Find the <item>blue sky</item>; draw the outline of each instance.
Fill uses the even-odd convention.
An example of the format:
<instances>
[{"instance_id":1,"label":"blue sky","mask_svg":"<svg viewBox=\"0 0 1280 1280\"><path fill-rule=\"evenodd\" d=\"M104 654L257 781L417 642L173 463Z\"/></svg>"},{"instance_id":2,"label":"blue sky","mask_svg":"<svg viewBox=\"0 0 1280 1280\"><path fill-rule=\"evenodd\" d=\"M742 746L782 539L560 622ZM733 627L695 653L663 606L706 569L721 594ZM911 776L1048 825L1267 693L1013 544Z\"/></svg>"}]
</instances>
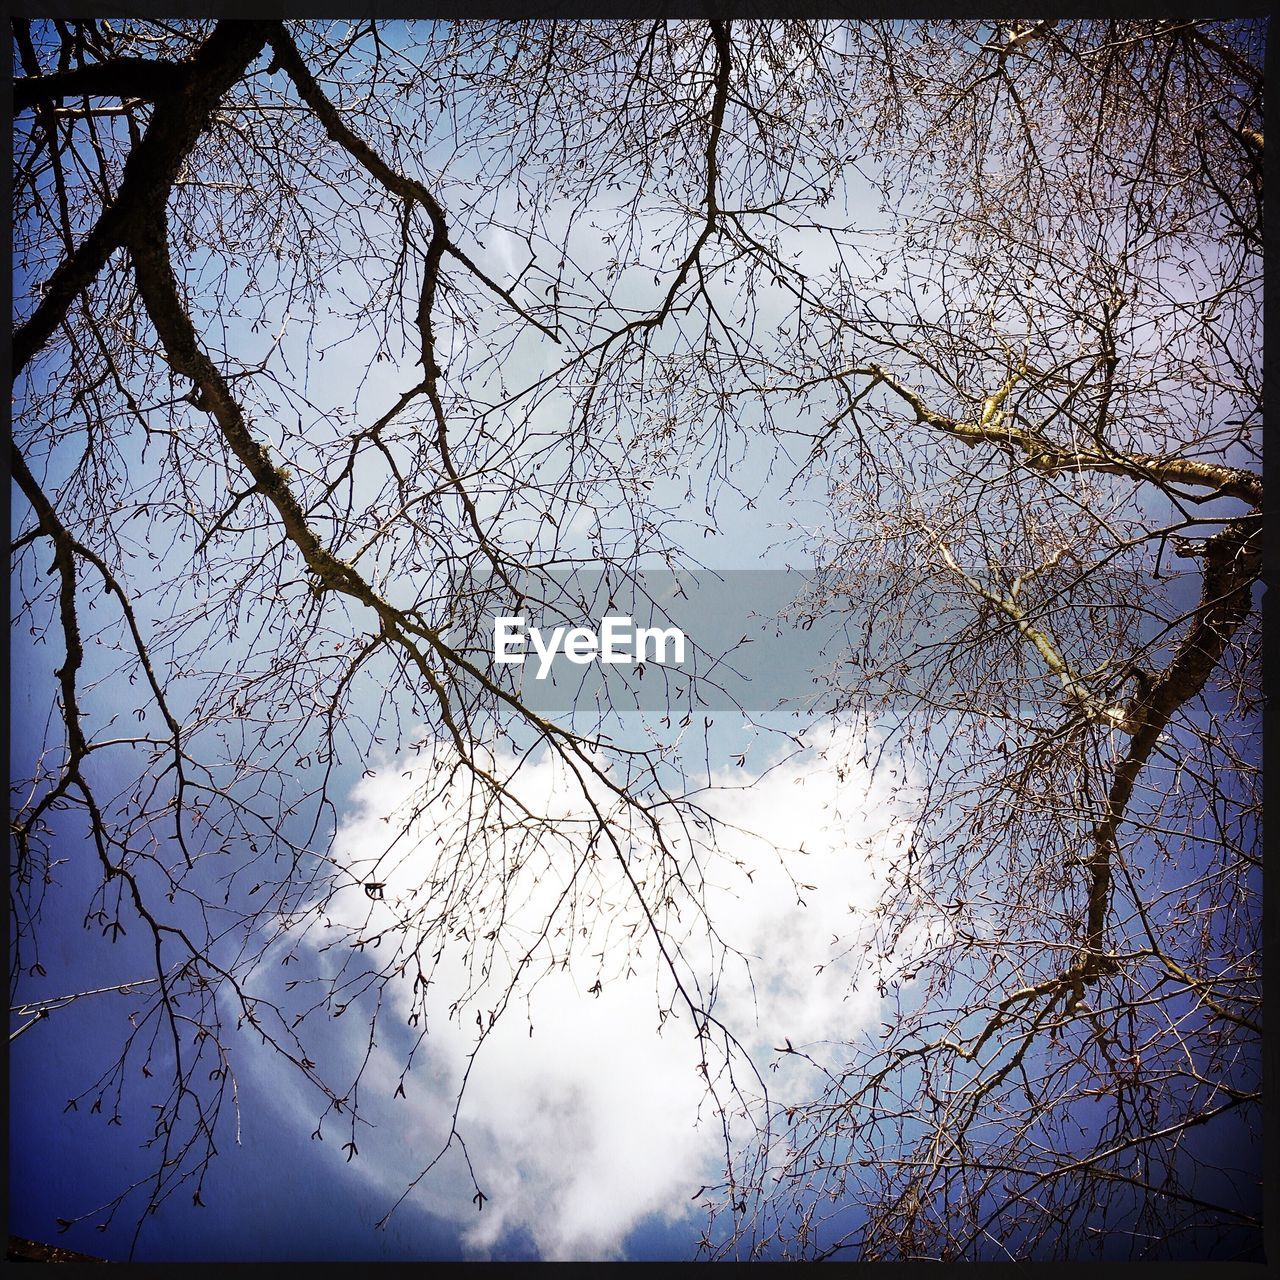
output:
<instances>
[{"instance_id":1,"label":"blue sky","mask_svg":"<svg viewBox=\"0 0 1280 1280\"><path fill-rule=\"evenodd\" d=\"M314 846L346 885L312 914L305 898L273 897L255 980L263 993L301 1002L308 978L344 973L363 994L333 1019L309 1019L309 1051L334 1088L360 1080L356 1127L244 1029L233 1034L236 1081L198 1208L186 1186L137 1231L130 1203L98 1234L90 1218L61 1241L85 1252L143 1260L690 1257L705 1221L703 1188L718 1181L723 1139L688 1018L618 872L589 867L568 929L538 950L542 981L518 992L491 1034L482 1015L501 1001L520 950L441 946L421 1045L412 990L389 983L371 1035L372 970L428 920L437 896L454 895L477 920L490 920L487 883L462 892L441 869L470 838L465 794L431 791L430 764L448 755L383 660L361 674L355 701L366 720L329 779L336 809L300 810L289 831ZM808 755L789 737L807 718L750 704L749 715L714 708L685 727L654 711L604 719L616 746L663 745L659 777L690 788L716 832L703 838L711 937L692 913L668 918L681 972L717 986L717 1010L742 1043L738 1082L756 1094L749 1054L775 1101L812 1097L816 1074L773 1048L789 1042L833 1067L920 988L878 989L890 966L866 949L892 860L913 837L912 806L928 780L908 770L871 777L857 725L813 724ZM731 572L716 635L759 626L763 596L741 571L774 570L770 591L858 525L856 509L833 515L820 477L796 480L815 421L781 419L783 448L765 430L768 405L745 399L725 434L698 435L719 407L697 376L639 389L616 434L572 455L565 395L536 393L504 407L510 388L537 384L561 353L540 334L525 332L471 375L463 399L494 408L468 421L457 450L475 469L479 518L504 541L590 565L599 541L628 548L631 504L641 497L668 517L637 551L655 569L663 539L687 563ZM85 995L25 1031L10 1048L10 1231L40 1240L152 1169L146 1118L166 1061L159 1043L152 1077L142 1073L149 1026L118 1081L108 1069L146 990ZM258 302L256 275L234 256L197 252L185 277L212 342L249 364L274 353L298 384L244 392L258 428L313 492L327 446L358 422L375 420L417 376L412 348L361 311L361 291L375 286L356 265L335 266L319 309ZM263 531L245 531L247 578L207 576L173 489L174 524L138 520L140 613L145 626L226 592L238 632L194 631L175 640L175 704L194 714L208 671L270 670L309 606L306 578L286 556L278 597L254 598L274 568L251 563L271 545ZM75 811L54 816L55 885L40 936L42 975L21 978L17 1003L111 987L152 971L143 928L102 946L98 873ZM519 890L502 916L504 940L533 938L586 850L584 798L611 803L601 786L581 794L519 728L486 744L490 762L535 809L558 817L564 835L519 844ZM15 774L27 769L35 746L59 740L48 719L61 647L55 626L47 638L14 631L10 738ZM518 276L527 256L515 188L502 187L458 221L460 242L498 280ZM131 715L139 695L118 669L110 626L88 653L81 683L102 732L154 732L156 714ZM588 208L565 245L575 265L564 285L587 293L608 272L609 236L628 224L626 179ZM351 528L340 535L343 555L365 545L361 567L388 589L428 595L438 584L437 566L412 563L419 542ZM462 206L497 153L463 148L440 126L413 157ZM374 1228L447 1140L452 1106L477 1036L483 1041L458 1114L484 1209L456 1146L378 1230ZM282 704L280 727L298 726L298 759L273 803L291 803L316 781L308 706ZM335 260L369 242L395 244L396 217L385 208L332 222ZM161 442L142 449L134 433L121 447L131 498L159 493L168 461ZM851 169L822 218L863 229L883 219L865 179ZM781 251L814 278L837 260L831 236L800 227L781 234ZM94 756L95 782L127 812L137 761L126 748ZM924 900L892 963L903 968L953 926ZM551 474L578 467L551 514L532 485L504 491L504 477L537 461ZM760 347L781 353L786 294L766 284L754 299ZM214 501L230 481L217 462L196 462L182 475L192 494ZM652 305L664 289L636 271L612 295L617 307ZM655 342L676 369L697 322L673 317ZM64 477L83 442L74 430L41 464ZM371 465L354 483L354 506L385 493L386 473ZM36 365L29 394L57 393L59 353ZM160 421L186 384L137 389ZM532 240L545 256L569 211L557 205ZM821 686L797 668L783 690L803 705ZM727 277L710 291L728 314L741 304L740 281ZM662 243L657 204L641 207L634 230ZM464 362L462 325L449 329L442 363ZM471 339L500 341L502 317L488 312ZM355 619L337 612L325 643L344 644ZM201 429L195 409L177 408L177 434ZM252 872L226 889L248 904ZM240 306L264 312L252 329L235 318ZM944 490L957 466L926 476ZM99 1111L90 1084L108 1070ZM361 890L375 875L384 897ZM15 500L14 529L29 516Z\"/></svg>"},{"instance_id":2,"label":"blue sky","mask_svg":"<svg viewBox=\"0 0 1280 1280\"><path fill-rule=\"evenodd\" d=\"M535 1045L516 1017L506 1041L488 1046L462 1115L490 1202L477 1214L456 1156L399 1209L385 1230L372 1229L430 1155L438 1111L447 1105L470 1032L443 1030L421 1050L405 1101L391 1099L397 1066L412 1041L400 1018L387 1018L365 1097L357 1160L346 1160L340 1127L330 1115L324 1141L311 1138L322 1103L288 1070L238 1036L240 1122L224 1131L197 1209L185 1193L167 1202L138 1235L127 1204L100 1234L86 1223L63 1241L88 1252L145 1258L689 1256L703 1222L697 1187L715 1181L719 1125L703 1105L687 1030L655 1033L664 977L642 951L633 983L610 983L597 998L581 956L568 976L547 981L528 1011L538 1027ZM13 1042L11 1059L11 1231L51 1239L59 1216L76 1216L148 1172L150 1152L137 1146L149 1086L133 1061L119 1088L120 1125L109 1124L113 1090L101 1112L93 1112L94 1092L67 1110L103 1068L148 988L85 997L58 1009ZM236 263L196 259L187 285L221 341L253 360L277 341L295 368L310 368L302 390L323 415L349 406L367 420L383 410L412 372L374 359L377 335L335 317L274 314L252 331L220 323L252 280ZM708 520L704 493L672 474L652 497L677 517L669 527L701 562L719 569L782 567L796 558L780 536L781 494L794 474L757 435L728 440L735 489ZM723 885L725 926L737 919L737 944L752 957L763 1017L759 1026L742 969L722 999L753 1049L825 1032L817 1010L844 1006L849 972L833 967L822 999L793 989L795 957L777 942L780 883L738 876ZM815 859L854 903L871 890L864 873L874 860L877 822L859 816L851 826L862 852L853 854L848 830L824 834L824 803L814 802L797 823L793 798L798 783L820 784L812 765L783 764L759 797L731 802L789 816L774 842L809 843L800 861L807 882ZM20 999L95 990L148 972L147 941L136 928L107 951L87 944L79 912L65 908L45 922L40 959L50 978L20 985ZM333 794L350 797L338 816L336 847L355 862L385 841L381 818L404 798L403 766L392 746L377 759L350 758L339 765ZM786 738L721 711L679 748L693 777L736 788L760 769L795 752ZM14 649L11 743L16 765L46 733L54 640L29 648L18 634ZM96 889L92 866L80 861L85 837L71 814L54 825L59 903L85 902ZM364 1025L354 1011L319 1034L315 1055L337 1080L353 1071ZM90 651L84 677L98 707L124 709L134 701L108 655ZM509 385L533 380L556 352L536 334L502 370ZM215 661L259 665L251 616L238 638L225 637ZM799 907L796 927L812 935L819 965L829 935L846 932L847 900L820 929ZM494 231L478 249L498 276L516 267L512 239ZM129 783L131 763L106 752L94 763L104 792ZM141 491L164 455L125 444L131 480ZM184 545L176 542L153 565L154 584L186 568ZM656 712L610 726L625 741L659 729ZM570 554L589 555L587 518L557 541ZM643 1104L624 1102L622 1066L651 1086ZM744 632L777 600L739 600ZM448 161L458 182L484 160L463 150ZM557 405L549 401L532 427L555 441ZM298 427L311 436L321 420L298 401ZM160 620L173 601L161 595L138 606ZM543 1045L576 1044L572 1070ZM223 483L210 468L187 479L202 489ZM751 861L764 863L762 843L737 836ZM584 244L581 261L588 274L604 250ZM795 672L793 695L809 696L808 672ZM48 459L51 474L73 461L74 438L63 460ZM611 506L606 489L581 514ZM805 509L802 494L792 493L788 518ZM191 706L199 682L174 699ZM725 796L712 793L707 804L727 811ZM325 957L306 950L306 963L323 968ZM503 512L503 532L515 535L511 512ZM179 604L205 584L179 588ZM773 721L792 730L796 718L783 714ZM744 751L750 766L728 763ZM778 1024L784 998L792 1012Z\"/></svg>"}]
</instances>

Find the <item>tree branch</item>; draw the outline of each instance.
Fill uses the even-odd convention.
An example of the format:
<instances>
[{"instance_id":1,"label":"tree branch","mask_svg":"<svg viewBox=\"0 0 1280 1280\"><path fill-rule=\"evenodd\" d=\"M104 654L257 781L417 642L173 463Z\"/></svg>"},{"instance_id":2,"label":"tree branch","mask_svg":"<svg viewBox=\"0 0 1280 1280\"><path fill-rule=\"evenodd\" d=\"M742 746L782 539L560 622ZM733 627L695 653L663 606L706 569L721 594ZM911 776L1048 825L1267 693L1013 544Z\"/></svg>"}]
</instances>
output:
<instances>
[{"instance_id":1,"label":"tree branch","mask_svg":"<svg viewBox=\"0 0 1280 1280\"><path fill-rule=\"evenodd\" d=\"M1104 817L1095 829L1085 946L1092 953L1100 952L1111 885L1111 861L1116 849L1116 837L1139 774L1163 730L1178 708L1200 692L1223 656L1230 641L1251 610L1251 589L1261 570L1261 520L1245 516L1231 522L1203 544L1204 569L1201 596L1190 625L1170 663L1128 713L1133 732L1127 755L1118 767L1109 792Z\"/></svg>"},{"instance_id":2,"label":"tree branch","mask_svg":"<svg viewBox=\"0 0 1280 1280\"><path fill-rule=\"evenodd\" d=\"M60 101L66 97L103 96L154 101L179 92L189 81L195 65L172 61L137 58L119 58L109 62L97 63L45 75L30 75L14 81L14 114L43 104Z\"/></svg>"},{"instance_id":3,"label":"tree branch","mask_svg":"<svg viewBox=\"0 0 1280 1280\"><path fill-rule=\"evenodd\" d=\"M448 238L444 209L429 190L421 183L399 172L386 163L371 146L346 126L337 110L321 90L287 31L280 27L271 37L271 44L277 61L290 77L303 100L310 106L324 127L328 136L350 154L373 177L388 190L412 204L416 203L426 210L433 226L433 242L440 241L434 257L447 252L524 319L559 345L560 338L526 311L503 286L494 281Z\"/></svg>"},{"instance_id":4,"label":"tree branch","mask_svg":"<svg viewBox=\"0 0 1280 1280\"><path fill-rule=\"evenodd\" d=\"M1235 497L1255 507L1262 503L1263 481L1249 470L1185 457L1139 453L1104 452L1059 446L1035 431L1010 425L1001 408L1010 388L1009 384L985 401L983 419L976 423L958 420L931 409L922 396L875 363L846 373L863 373L878 378L913 409L917 419L972 446L984 442L1017 448L1025 455L1023 466L1050 475L1065 471L1083 471L1127 476L1160 484L1175 483L1212 490L1215 496Z\"/></svg>"},{"instance_id":5,"label":"tree branch","mask_svg":"<svg viewBox=\"0 0 1280 1280\"><path fill-rule=\"evenodd\" d=\"M13 335L13 374L19 373L59 326L77 294L91 283L113 252L122 246L143 209L167 198L182 164L205 127L216 104L263 46L275 24L268 22L223 21L190 61L183 88L158 105L149 129L127 158L119 191L77 249L59 265L45 287L44 296L29 319Z\"/></svg>"}]
</instances>

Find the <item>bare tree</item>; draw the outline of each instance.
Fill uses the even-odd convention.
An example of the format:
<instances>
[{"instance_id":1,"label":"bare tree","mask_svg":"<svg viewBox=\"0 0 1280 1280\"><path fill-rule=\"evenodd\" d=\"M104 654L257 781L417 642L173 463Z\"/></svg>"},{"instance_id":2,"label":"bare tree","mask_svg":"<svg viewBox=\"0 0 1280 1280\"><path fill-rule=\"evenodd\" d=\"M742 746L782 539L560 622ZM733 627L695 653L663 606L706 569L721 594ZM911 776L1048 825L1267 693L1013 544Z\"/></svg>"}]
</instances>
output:
<instances>
[{"instance_id":1,"label":"bare tree","mask_svg":"<svg viewBox=\"0 0 1280 1280\"><path fill-rule=\"evenodd\" d=\"M71 911L57 865L74 830L96 857L86 935L128 957L130 988L148 993L99 1080L78 1098L118 1119L126 1072L155 1070L155 1171L92 1216L199 1190L234 1098L238 1028L293 1062L356 1156L362 1067L338 1084L312 1061L308 1029L357 1010L374 1036L391 984L410 983L422 1020L447 947L465 957L450 1015L476 1026L474 1054L540 976L587 946L625 961L641 937L657 947L659 1015L690 1018L724 1134L725 1182L710 1192L710 1253L1059 1257L1132 1241L1133 1251L1249 1247L1257 1208L1204 1135L1244 1133L1259 1103L1259 690L1254 590L1260 571L1261 27L1252 23L226 23L16 21L14 569L17 633L57 654L50 736L15 767L12 1004L38 1016L48 913ZM722 847L671 753L697 709L672 706L663 742L632 749L579 717L540 714L484 656L484 620L524 601L575 617L574 569L601 567L619 592L643 592L642 565L696 566L728 505L751 509L760 488L734 468L752 448L829 498L830 520L798 544L820 558L814 611L850 609L866 644L835 657L828 710L890 736L874 768L902 768L918 789L918 830L878 911L878 965L898 963L881 1038L835 1055L788 1044L786 1057L815 1067L814 1102L778 1111L714 1009L720 937L705 892ZM377 857L356 863L332 842L342 788L376 751L422 751L432 775ZM529 807L518 763L537 748L554 753L585 817ZM415 894L388 896L416 814L450 812ZM548 881L561 888L539 932L514 928L509 910ZM358 927L338 923L353 895L368 906ZM340 960L309 970L304 938ZM444 1149L466 1149L457 1109ZM629 905L604 911L619 877Z\"/></svg>"},{"instance_id":2,"label":"bare tree","mask_svg":"<svg viewBox=\"0 0 1280 1280\"><path fill-rule=\"evenodd\" d=\"M919 781L920 826L882 908L878 954L901 956L881 1031L832 1068L814 1104L789 1111L753 1240L827 1257L1164 1256L1257 1248L1260 1072L1260 679L1255 589L1260 571L1261 70L1258 30L1248 24L1042 23L882 28L882 58L849 93L873 142L895 150L883 187L899 212L878 259L853 236L813 315L821 344L849 359L796 382L795 395L840 405L812 446L828 463L838 527L826 538L817 607L850 607L866 626L862 651L832 668L836 706L890 732L888 755ZM867 612L868 583L889 610Z\"/></svg>"},{"instance_id":3,"label":"bare tree","mask_svg":"<svg viewBox=\"0 0 1280 1280\"><path fill-rule=\"evenodd\" d=\"M439 57L454 110L480 113L496 40L485 27L383 41L372 25L288 28L278 23L18 23L18 255L23 280L13 352L22 381L11 460L23 527L14 545L20 626L60 647L55 708L65 734L46 743L15 791L14 1003L40 1014L67 1004L32 998L27 979L46 977L40 943L69 829L83 832L101 867L85 925L153 971L122 986L149 996L101 1078L79 1098L119 1122L124 1076L158 1058L154 1172L92 1215L106 1222L135 1190L148 1211L184 1185L196 1202L234 1086L231 1030L247 1026L302 1073L338 1120L355 1156L360 1074L341 1086L322 1079L303 1039L309 1021L367 1009L371 1046L387 983L410 982L423 1009L444 949L462 944L469 979L451 995L454 1016L476 1024L475 1054L512 997L609 927L590 912L617 874L631 886L628 918L612 921L610 956L624 962L629 938L653 938L668 974L659 981L660 1013L691 1017L707 1048L706 1081L731 1099L736 1042L712 1013L713 991L682 956L715 851L659 749L631 748L534 712L482 653L487 605L575 607L563 572L604 563L620 599L641 557L676 553L616 430L596 431L674 305L698 257L692 248L655 309L627 316L564 264L548 271L545 234L517 272L486 270L477 237L509 175L488 175L468 201L415 166L413 126ZM331 792L382 745L435 761L418 806L457 805L458 824L388 926L372 924L412 815L388 835L386 854L357 867L331 844L337 813ZM712 159L725 95L724 28L664 39L666 60L708 56L711 78L682 91L684 124L703 131ZM554 752L579 794L581 817L530 809L518 786L519 760L540 747ZM352 893L368 899L369 920L324 944L347 955L335 971L274 978ZM553 374L508 392L503 367L531 339L556 351ZM549 877L562 886L551 914L530 937L510 924L510 909ZM318 363L350 341L367 367L321 378ZM585 546L561 533L604 492ZM569 387L572 420L547 425ZM465 73L478 65L482 92L470 92ZM456 1125L443 1149L466 1146Z\"/></svg>"}]
</instances>

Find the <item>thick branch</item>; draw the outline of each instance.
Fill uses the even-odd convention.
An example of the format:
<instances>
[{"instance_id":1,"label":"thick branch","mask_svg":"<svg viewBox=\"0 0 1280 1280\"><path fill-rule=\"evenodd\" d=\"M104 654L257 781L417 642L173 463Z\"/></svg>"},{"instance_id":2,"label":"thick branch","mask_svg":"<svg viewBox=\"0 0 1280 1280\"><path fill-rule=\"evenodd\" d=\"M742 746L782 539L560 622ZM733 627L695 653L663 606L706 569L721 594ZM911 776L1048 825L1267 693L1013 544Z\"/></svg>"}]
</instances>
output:
<instances>
[{"instance_id":1,"label":"thick branch","mask_svg":"<svg viewBox=\"0 0 1280 1280\"><path fill-rule=\"evenodd\" d=\"M876 364L847 372L870 374L886 384L914 410L917 419L972 446L984 442L1020 449L1025 456L1023 466L1051 475L1066 471L1083 471L1127 476L1160 484L1174 483L1212 490L1213 494L1240 499L1253 507L1262 504L1263 486L1261 478L1248 470L1179 456L1138 453L1112 453L1059 446L1033 430L1011 426L1000 409L1005 395L989 397L982 421L975 423L960 421L932 410L918 393Z\"/></svg>"},{"instance_id":2,"label":"thick branch","mask_svg":"<svg viewBox=\"0 0 1280 1280\"><path fill-rule=\"evenodd\" d=\"M67 780L78 773L80 764L88 748L81 724L76 685L77 674L83 662L84 652L76 608L76 580L74 542L15 445L11 443L10 463L13 477L35 512L41 531L54 545L53 568L59 575L59 608L66 649L64 664L55 672L62 690L63 716L67 730L69 757L58 792L66 785Z\"/></svg>"},{"instance_id":3,"label":"thick branch","mask_svg":"<svg viewBox=\"0 0 1280 1280\"><path fill-rule=\"evenodd\" d=\"M158 106L148 130L126 160L119 192L77 249L54 272L34 313L13 335L13 373L20 372L62 322L75 296L92 282L113 251L121 247L144 210L166 199L182 164L206 126L214 107L265 43L275 23L223 21L187 65L185 86Z\"/></svg>"},{"instance_id":4,"label":"thick branch","mask_svg":"<svg viewBox=\"0 0 1280 1280\"><path fill-rule=\"evenodd\" d=\"M1111 884L1111 861L1116 848L1116 832L1123 819L1138 776L1162 732L1177 709L1201 691L1251 609L1251 589L1261 570L1261 521L1251 516L1232 521L1203 544L1204 567L1201 597L1189 627L1169 664L1129 712L1133 733L1127 755L1118 768L1108 796L1105 816L1095 829L1085 946L1093 953L1100 951Z\"/></svg>"},{"instance_id":5,"label":"thick branch","mask_svg":"<svg viewBox=\"0 0 1280 1280\"><path fill-rule=\"evenodd\" d=\"M1176 711L1202 690L1251 607L1251 588L1261 569L1260 522L1255 513L1231 522L1203 544L1204 572L1201 599L1174 657L1148 690L1128 710L1097 705L1043 632L1031 627L1013 599L992 593L963 571L940 540L939 549L948 566L980 594L1009 616L1036 648L1064 686L1099 722L1108 722L1132 734L1129 749L1115 772L1103 817L1094 830L1083 950L1070 974L1076 1002L1083 994L1083 985L1104 969L1103 944L1117 835L1138 778L1159 737ZM1263 491L1261 479L1249 471L1187 458L1140 454L1108 456L1099 452L1059 448L1033 431L1006 426L1002 406L1013 384L1013 378L986 401L980 423L959 422L929 408L921 396L877 365L847 372L865 373L884 383L911 406L918 420L972 444L984 441L1020 448L1026 455L1025 465L1051 474L1069 468L1195 485L1260 506Z\"/></svg>"},{"instance_id":6,"label":"thick branch","mask_svg":"<svg viewBox=\"0 0 1280 1280\"><path fill-rule=\"evenodd\" d=\"M705 191L704 200L706 211L704 224L694 244L685 257L659 311L653 317L632 324L653 328L664 319L705 245L715 231L720 212L718 201L719 173L719 150L730 84L732 50L727 22L712 19L710 25L716 52L716 72L709 130L706 148Z\"/></svg>"},{"instance_id":7,"label":"thick branch","mask_svg":"<svg viewBox=\"0 0 1280 1280\"><path fill-rule=\"evenodd\" d=\"M222 375L198 343L197 333L182 303L167 249L167 225L162 201L136 217L129 239L139 290L148 313L160 337L169 365L196 383L207 411L213 414L227 443L279 514L285 533L301 552L307 565L326 588L339 589L376 609L379 601L361 577L320 542L284 476L272 461L267 448L254 439Z\"/></svg>"},{"instance_id":8,"label":"thick branch","mask_svg":"<svg viewBox=\"0 0 1280 1280\"><path fill-rule=\"evenodd\" d=\"M156 100L178 92L188 81L194 66L172 61L137 58L120 58L60 72L16 79L13 86L15 115L43 103L58 102L67 97L103 96L133 99Z\"/></svg>"}]
</instances>

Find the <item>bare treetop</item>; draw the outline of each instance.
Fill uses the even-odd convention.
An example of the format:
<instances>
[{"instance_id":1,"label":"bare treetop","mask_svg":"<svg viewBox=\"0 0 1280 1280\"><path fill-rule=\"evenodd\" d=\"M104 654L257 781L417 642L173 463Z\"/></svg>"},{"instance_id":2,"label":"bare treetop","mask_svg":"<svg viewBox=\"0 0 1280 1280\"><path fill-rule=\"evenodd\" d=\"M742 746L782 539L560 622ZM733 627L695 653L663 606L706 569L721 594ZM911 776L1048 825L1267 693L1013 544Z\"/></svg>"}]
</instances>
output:
<instances>
[{"instance_id":1,"label":"bare treetop","mask_svg":"<svg viewBox=\"0 0 1280 1280\"><path fill-rule=\"evenodd\" d=\"M67 1224L153 1210L180 1190L197 1204L224 1130L238 1124L237 1063L269 1048L305 1081L319 1139L336 1125L355 1160L378 1029L406 997L413 1029L397 1083L431 1050L434 1009L474 1033L446 1138L405 1191L425 1196L446 1153L464 1155L479 1208L491 1193L465 1142L470 1066L547 973L589 961L600 982L647 964L657 1023L687 1022L722 1139L722 1171L703 1191L708 1256L1053 1257L1229 1255L1257 1244L1256 1160L1227 1158L1259 1113L1260 753L1262 25L1260 21L237 22L15 20L14 658L36 701L13 754L12 1009L39 1035L84 997L125 989L136 1005L71 1107L122 1122L146 1091L151 1164L98 1210L69 1206ZM900 780L915 832L868 917L883 1031L760 1052L716 1000L725 972L750 965L711 906L714 887L752 877L705 789L718 747L696 683L643 724L608 704L545 712L485 647L494 610L576 620L588 571L616 602L648 600L645 571L754 567L765 544L815 574L800 611L846 628L812 710L865 736L853 769ZM383 846L357 854L334 839L360 773L413 759L423 766L411 806L388 816ZM344 1014L369 1028L354 1077L320 1069L315 1045ZM49 972L68 919L103 966L101 983ZM806 1075L809 1103L777 1105L767 1084L778 1065ZM533 760L556 770L550 795L529 786Z\"/></svg>"}]
</instances>

